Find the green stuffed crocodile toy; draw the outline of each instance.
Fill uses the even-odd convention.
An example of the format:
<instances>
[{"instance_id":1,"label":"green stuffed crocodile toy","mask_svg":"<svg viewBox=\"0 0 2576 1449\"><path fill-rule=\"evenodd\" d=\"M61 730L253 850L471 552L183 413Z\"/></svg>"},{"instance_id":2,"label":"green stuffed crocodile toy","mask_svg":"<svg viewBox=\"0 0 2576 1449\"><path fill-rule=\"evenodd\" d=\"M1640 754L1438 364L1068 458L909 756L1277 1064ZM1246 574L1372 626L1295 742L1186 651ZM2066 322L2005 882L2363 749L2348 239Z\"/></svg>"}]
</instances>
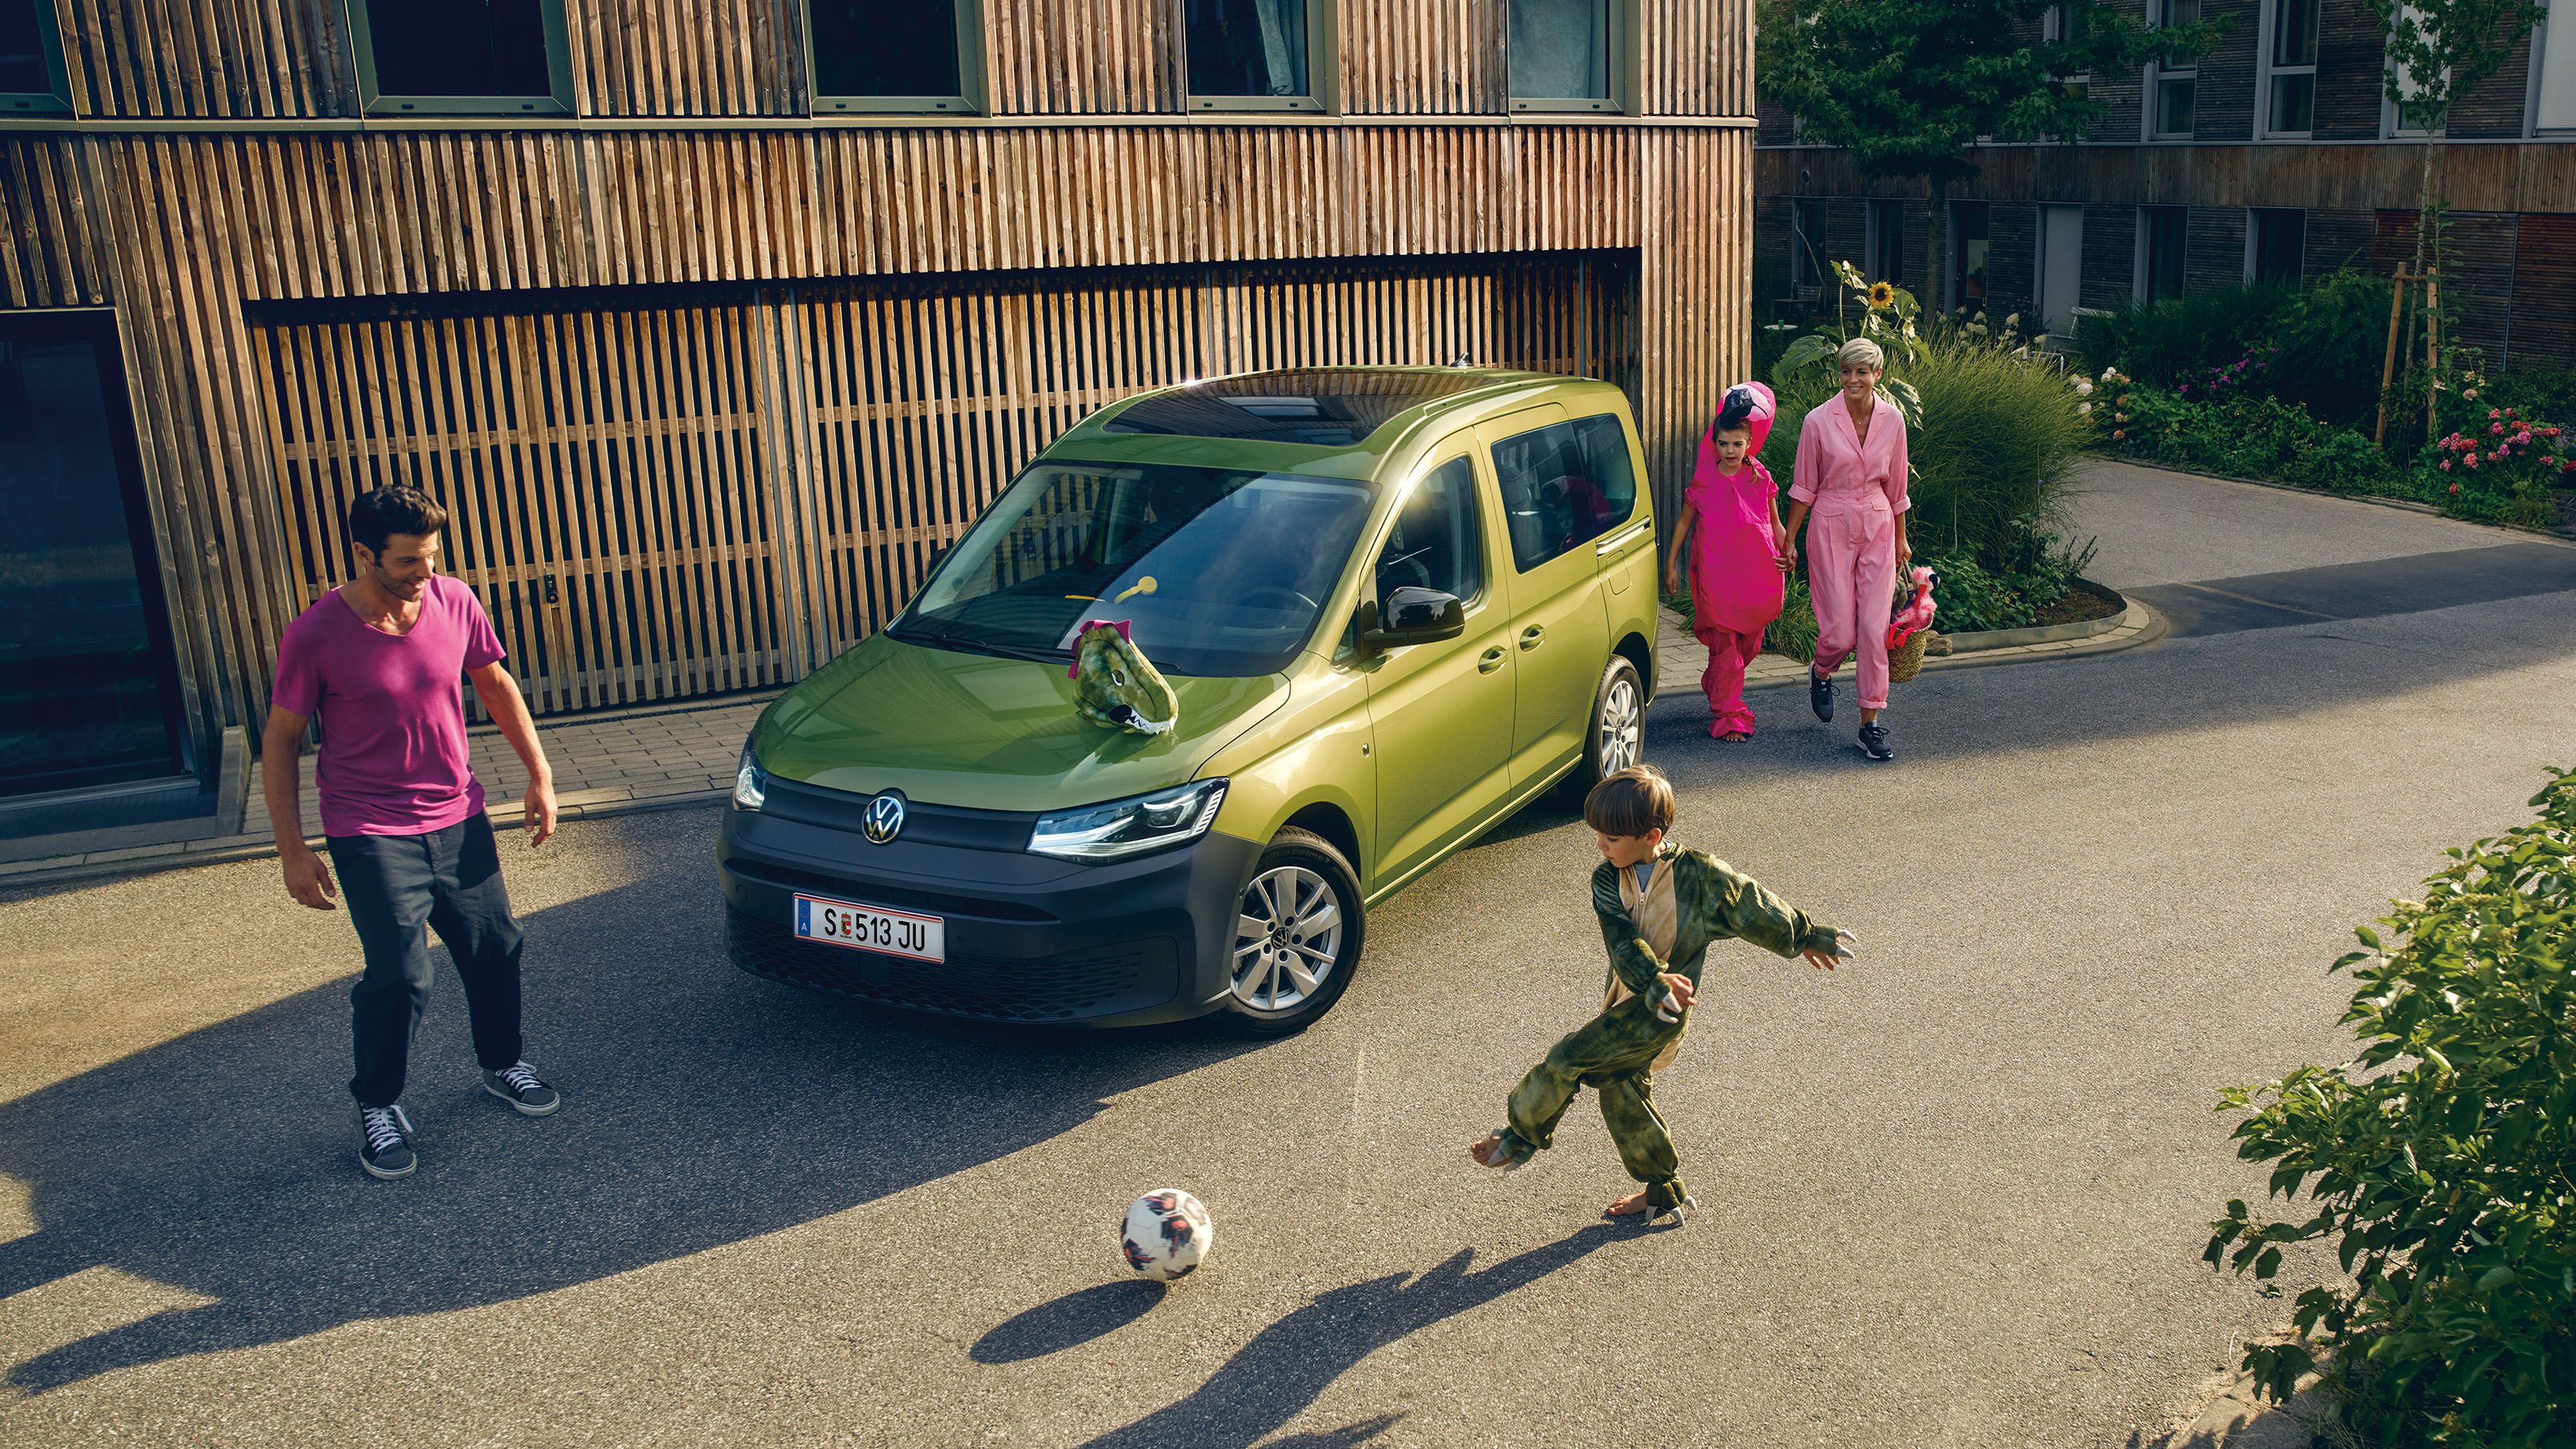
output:
<instances>
[{"instance_id":1,"label":"green stuffed crocodile toy","mask_svg":"<svg viewBox=\"0 0 2576 1449\"><path fill-rule=\"evenodd\" d=\"M1083 624L1075 642L1075 660L1068 676L1075 681L1076 710L1088 721L1106 728L1122 729L1150 736L1169 732L1177 723L1178 699L1169 683L1131 642L1131 621L1088 620Z\"/></svg>"}]
</instances>

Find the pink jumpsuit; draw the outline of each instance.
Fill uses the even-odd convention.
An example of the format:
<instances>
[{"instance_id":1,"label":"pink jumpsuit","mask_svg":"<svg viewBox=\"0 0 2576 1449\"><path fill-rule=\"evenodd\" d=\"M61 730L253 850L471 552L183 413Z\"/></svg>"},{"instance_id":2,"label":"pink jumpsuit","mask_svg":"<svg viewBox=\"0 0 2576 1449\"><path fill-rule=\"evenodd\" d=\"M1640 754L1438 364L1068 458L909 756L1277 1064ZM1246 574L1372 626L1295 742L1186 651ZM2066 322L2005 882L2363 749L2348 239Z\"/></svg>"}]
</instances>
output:
<instances>
[{"instance_id":1,"label":"pink jumpsuit","mask_svg":"<svg viewBox=\"0 0 2576 1449\"><path fill-rule=\"evenodd\" d=\"M1767 626L1781 614L1785 581L1776 560L1772 522L1777 483L1751 452L1733 475L1719 472L1712 432L1703 436L1685 501L1697 512L1689 564L1694 634L1709 652L1701 683L1714 717L1711 734L1754 731L1754 716L1741 696L1746 670L1760 652ZM1753 450L1758 450L1771 425L1767 410L1749 419Z\"/></svg>"},{"instance_id":2,"label":"pink jumpsuit","mask_svg":"<svg viewBox=\"0 0 2576 1449\"><path fill-rule=\"evenodd\" d=\"M1814 663L1829 672L1856 651L1859 705L1872 710L1886 707L1889 679L1885 632L1892 613L1895 576L1895 518L1907 509L1907 441L1901 413L1883 397L1877 398L1865 446L1839 393L1807 414L1800 433L1790 497L1811 504L1811 521L1806 533L1809 588L1819 631Z\"/></svg>"}]
</instances>

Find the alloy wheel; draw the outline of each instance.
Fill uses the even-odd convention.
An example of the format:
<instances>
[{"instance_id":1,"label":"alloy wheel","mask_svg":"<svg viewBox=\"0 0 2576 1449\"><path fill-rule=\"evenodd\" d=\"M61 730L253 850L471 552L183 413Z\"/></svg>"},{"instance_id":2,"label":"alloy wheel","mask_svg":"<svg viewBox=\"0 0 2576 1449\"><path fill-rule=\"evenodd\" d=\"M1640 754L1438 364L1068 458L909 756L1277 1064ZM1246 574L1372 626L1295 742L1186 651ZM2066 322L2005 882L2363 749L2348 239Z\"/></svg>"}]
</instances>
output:
<instances>
[{"instance_id":1,"label":"alloy wheel","mask_svg":"<svg viewBox=\"0 0 2576 1449\"><path fill-rule=\"evenodd\" d=\"M1335 969L1344 935L1340 903L1328 882L1313 870L1285 864L1257 876L1242 896L1232 968L1233 991L1244 1004L1267 1012L1295 1008L1319 991Z\"/></svg>"},{"instance_id":2,"label":"alloy wheel","mask_svg":"<svg viewBox=\"0 0 2576 1449\"><path fill-rule=\"evenodd\" d=\"M1638 688L1633 678L1622 670L1604 693L1599 720L1599 770L1604 777L1636 764L1641 757L1642 711Z\"/></svg>"}]
</instances>

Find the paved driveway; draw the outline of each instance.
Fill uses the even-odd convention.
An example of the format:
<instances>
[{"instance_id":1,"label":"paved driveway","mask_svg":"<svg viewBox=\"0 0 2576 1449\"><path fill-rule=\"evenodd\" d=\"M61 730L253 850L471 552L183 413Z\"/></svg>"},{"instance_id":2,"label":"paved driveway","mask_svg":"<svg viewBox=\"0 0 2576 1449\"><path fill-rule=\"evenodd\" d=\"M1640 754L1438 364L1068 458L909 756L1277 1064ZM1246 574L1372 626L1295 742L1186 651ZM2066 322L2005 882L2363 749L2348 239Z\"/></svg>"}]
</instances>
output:
<instances>
[{"instance_id":1,"label":"paved driveway","mask_svg":"<svg viewBox=\"0 0 2576 1449\"><path fill-rule=\"evenodd\" d=\"M1863 936L1868 959L1828 977L1738 948L1718 957L1682 1061L1658 1086L1705 1211L1683 1232L1641 1235L1593 1222L1622 1180L1596 1115L1579 1103L1555 1152L1510 1177L1462 1161L1520 1068L1597 1001L1600 953L1582 886L1594 854L1578 821L1533 811L1388 905L1373 923L1370 960L1335 1016L1301 1038L1252 1050L1181 1031L1053 1037L888 1018L737 975L718 957L707 810L586 823L512 873L529 929L533 1050L569 1098L555 1119L519 1121L475 1089L452 987L436 1002L407 1100L426 1131L416 1179L372 1184L348 1160L345 923L288 906L263 861L0 900L0 1435L9 1444L1081 1444L2127 1445L2284 1308L2197 1261L2209 1216L2262 1179L2230 1155L2218 1089L2338 1053L2343 984L2322 967L2447 845L2517 821L2545 763L2576 761L2576 604L2561 549L2398 512L2104 465L2083 519L2107 537L2098 573L2161 600L2237 596L2159 645L2114 656L1927 675L1891 711L1903 760L1873 770L1787 690L1758 695L1759 741L1719 747L1687 697L1658 705L1647 746L1683 788L1682 834ZM1112 1224L1133 1194L1168 1182L1203 1194L1220 1224L1211 1266L1168 1294L1120 1279Z\"/></svg>"}]
</instances>

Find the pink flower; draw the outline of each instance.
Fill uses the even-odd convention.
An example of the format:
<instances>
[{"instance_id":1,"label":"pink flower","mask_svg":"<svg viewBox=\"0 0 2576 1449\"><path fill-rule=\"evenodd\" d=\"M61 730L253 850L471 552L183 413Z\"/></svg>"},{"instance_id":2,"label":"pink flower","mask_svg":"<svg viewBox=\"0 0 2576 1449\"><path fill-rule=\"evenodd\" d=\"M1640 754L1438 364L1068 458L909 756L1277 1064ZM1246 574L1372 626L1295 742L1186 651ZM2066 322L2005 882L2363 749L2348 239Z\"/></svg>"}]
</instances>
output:
<instances>
[{"instance_id":1,"label":"pink flower","mask_svg":"<svg viewBox=\"0 0 2576 1449\"><path fill-rule=\"evenodd\" d=\"M2561 436L2561 429L2550 425L2539 430L2542 437L2555 438Z\"/></svg>"},{"instance_id":2,"label":"pink flower","mask_svg":"<svg viewBox=\"0 0 2576 1449\"><path fill-rule=\"evenodd\" d=\"M2465 466L2473 470L2479 465L2479 457L2474 451L2466 455Z\"/></svg>"},{"instance_id":3,"label":"pink flower","mask_svg":"<svg viewBox=\"0 0 2576 1449\"><path fill-rule=\"evenodd\" d=\"M2501 416L2500 410L2496 409L2491 409L2488 415L2490 419L2495 419Z\"/></svg>"},{"instance_id":4,"label":"pink flower","mask_svg":"<svg viewBox=\"0 0 2576 1449\"><path fill-rule=\"evenodd\" d=\"M2493 423L2487 431L2491 435L2501 434L2504 426L2500 423Z\"/></svg>"},{"instance_id":5,"label":"pink flower","mask_svg":"<svg viewBox=\"0 0 2576 1449\"><path fill-rule=\"evenodd\" d=\"M2451 460L2446 458L2440 461L2438 465L2439 469L2446 472L2451 470L2452 466Z\"/></svg>"},{"instance_id":6,"label":"pink flower","mask_svg":"<svg viewBox=\"0 0 2576 1449\"><path fill-rule=\"evenodd\" d=\"M2449 493L2456 496L2459 492L2459 485L2455 482L2449 485Z\"/></svg>"}]
</instances>

